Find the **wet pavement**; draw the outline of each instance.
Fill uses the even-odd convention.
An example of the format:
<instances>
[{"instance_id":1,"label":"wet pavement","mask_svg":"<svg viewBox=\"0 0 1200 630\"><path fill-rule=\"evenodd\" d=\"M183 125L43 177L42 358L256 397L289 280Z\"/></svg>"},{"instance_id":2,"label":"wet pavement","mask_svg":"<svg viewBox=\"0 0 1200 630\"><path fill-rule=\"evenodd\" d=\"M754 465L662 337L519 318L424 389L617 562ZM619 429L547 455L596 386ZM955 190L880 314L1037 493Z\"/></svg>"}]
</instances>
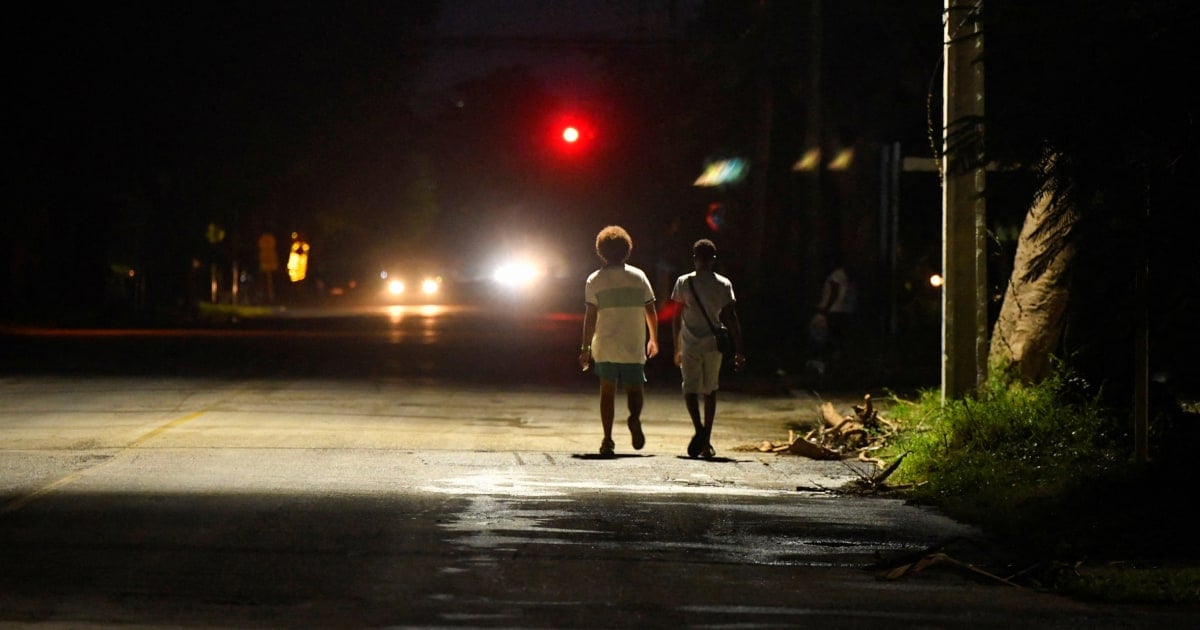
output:
<instances>
[{"instance_id":1,"label":"wet pavement","mask_svg":"<svg viewBox=\"0 0 1200 630\"><path fill-rule=\"evenodd\" d=\"M652 387L644 414L647 445L636 452L619 430L617 458L597 458L600 436L594 387L502 388L401 380L14 377L0 378L0 626L80 627L133 626L156 627L792 627L814 624L859 627L1172 627L1191 619L1185 611L1096 606L988 581L947 565L895 580L881 579L884 571L937 549L969 549L979 535L973 529L895 498L854 496L832 491L870 471L853 462L822 462L754 450L761 440L786 441L788 429L815 415L820 399L794 391L785 395L722 394L714 443L720 456L710 462L684 456L691 429L677 391ZM850 399L833 401L847 412Z\"/></svg>"}]
</instances>

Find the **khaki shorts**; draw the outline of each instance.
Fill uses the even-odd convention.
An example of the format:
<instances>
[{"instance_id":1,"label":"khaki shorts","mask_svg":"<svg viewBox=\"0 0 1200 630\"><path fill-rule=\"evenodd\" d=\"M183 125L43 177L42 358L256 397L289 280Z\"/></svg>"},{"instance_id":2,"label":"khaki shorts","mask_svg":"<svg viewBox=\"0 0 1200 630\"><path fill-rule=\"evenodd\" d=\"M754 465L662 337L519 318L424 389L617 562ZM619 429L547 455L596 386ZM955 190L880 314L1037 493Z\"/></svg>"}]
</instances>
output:
<instances>
[{"instance_id":1,"label":"khaki shorts","mask_svg":"<svg viewBox=\"0 0 1200 630\"><path fill-rule=\"evenodd\" d=\"M719 389L719 378L723 355L716 350L705 352L691 353L684 351L680 367L682 378L682 390L684 394L694 394L707 395Z\"/></svg>"}]
</instances>

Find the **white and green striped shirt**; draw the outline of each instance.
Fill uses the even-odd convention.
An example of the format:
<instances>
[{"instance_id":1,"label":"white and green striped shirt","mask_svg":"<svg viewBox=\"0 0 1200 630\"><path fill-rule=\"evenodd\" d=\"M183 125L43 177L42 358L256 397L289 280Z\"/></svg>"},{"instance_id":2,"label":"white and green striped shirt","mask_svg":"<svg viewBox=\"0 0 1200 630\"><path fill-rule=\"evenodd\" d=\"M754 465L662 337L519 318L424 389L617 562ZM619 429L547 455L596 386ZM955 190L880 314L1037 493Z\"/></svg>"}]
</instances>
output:
<instances>
[{"instance_id":1,"label":"white and green striped shirt","mask_svg":"<svg viewBox=\"0 0 1200 630\"><path fill-rule=\"evenodd\" d=\"M597 318L591 353L595 362L632 363L645 364L647 338L645 306L654 302L655 298L651 284L642 270L631 265L625 264L621 266L606 266L592 273L587 279L585 287L585 302L596 306Z\"/></svg>"}]
</instances>

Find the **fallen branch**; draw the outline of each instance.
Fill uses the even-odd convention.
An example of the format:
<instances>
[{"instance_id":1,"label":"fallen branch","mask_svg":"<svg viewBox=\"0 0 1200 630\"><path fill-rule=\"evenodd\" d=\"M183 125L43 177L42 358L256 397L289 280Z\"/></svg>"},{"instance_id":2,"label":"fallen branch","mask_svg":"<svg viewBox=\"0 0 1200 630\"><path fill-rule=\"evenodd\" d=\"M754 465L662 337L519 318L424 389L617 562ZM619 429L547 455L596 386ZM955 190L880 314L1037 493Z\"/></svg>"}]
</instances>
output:
<instances>
[{"instance_id":1,"label":"fallen branch","mask_svg":"<svg viewBox=\"0 0 1200 630\"><path fill-rule=\"evenodd\" d=\"M824 460L839 460L843 458L843 455L833 450L819 444L814 443L804 439L794 439L787 446L784 452L808 457L813 459Z\"/></svg>"},{"instance_id":2,"label":"fallen branch","mask_svg":"<svg viewBox=\"0 0 1200 630\"><path fill-rule=\"evenodd\" d=\"M884 426L891 428L891 424L880 418L871 401L870 395L865 395L863 405L854 407L854 415L841 416L831 402L824 402L818 407L820 421L817 427L800 437L790 429L787 443L781 444L764 441L756 448L761 452L770 452L800 455L816 459L827 460L856 458L882 467L882 461L865 458L863 453L884 447L887 434L879 435L878 430Z\"/></svg>"},{"instance_id":3,"label":"fallen branch","mask_svg":"<svg viewBox=\"0 0 1200 630\"><path fill-rule=\"evenodd\" d=\"M879 575L879 579L890 580L895 580L908 575L918 573L930 567L940 565L948 565L954 568L962 569L968 572L1009 586L1018 587L1021 586L1009 580L978 568L970 564L959 561L943 553L935 553L925 556L915 562L907 563L891 569Z\"/></svg>"},{"instance_id":4,"label":"fallen branch","mask_svg":"<svg viewBox=\"0 0 1200 630\"><path fill-rule=\"evenodd\" d=\"M873 483L876 485L882 484L900 465L909 452L905 452L899 456L896 460L881 473L872 478Z\"/></svg>"}]
</instances>

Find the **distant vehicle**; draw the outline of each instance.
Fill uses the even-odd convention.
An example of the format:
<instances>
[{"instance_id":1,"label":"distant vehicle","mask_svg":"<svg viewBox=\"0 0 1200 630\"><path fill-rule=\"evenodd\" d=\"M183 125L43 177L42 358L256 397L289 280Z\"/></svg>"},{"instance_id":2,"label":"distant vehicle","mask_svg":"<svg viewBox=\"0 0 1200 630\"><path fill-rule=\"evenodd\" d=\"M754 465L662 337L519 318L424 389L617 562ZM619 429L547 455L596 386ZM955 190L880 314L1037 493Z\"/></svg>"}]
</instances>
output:
<instances>
[{"instance_id":1,"label":"distant vehicle","mask_svg":"<svg viewBox=\"0 0 1200 630\"><path fill-rule=\"evenodd\" d=\"M488 286L486 293L492 303L514 306L548 312L575 309L582 311L583 282L587 274L569 271L565 259L534 249L526 249L507 252L492 258L483 278Z\"/></svg>"},{"instance_id":2,"label":"distant vehicle","mask_svg":"<svg viewBox=\"0 0 1200 630\"><path fill-rule=\"evenodd\" d=\"M379 301L386 304L435 304L444 302L447 298L446 281L443 271L434 264L422 262L409 261L392 264L378 272L376 292Z\"/></svg>"},{"instance_id":3,"label":"distant vehicle","mask_svg":"<svg viewBox=\"0 0 1200 630\"><path fill-rule=\"evenodd\" d=\"M515 292L532 290L542 283L549 274L543 262L524 258L514 258L500 263L493 269L491 279L499 286Z\"/></svg>"}]
</instances>

